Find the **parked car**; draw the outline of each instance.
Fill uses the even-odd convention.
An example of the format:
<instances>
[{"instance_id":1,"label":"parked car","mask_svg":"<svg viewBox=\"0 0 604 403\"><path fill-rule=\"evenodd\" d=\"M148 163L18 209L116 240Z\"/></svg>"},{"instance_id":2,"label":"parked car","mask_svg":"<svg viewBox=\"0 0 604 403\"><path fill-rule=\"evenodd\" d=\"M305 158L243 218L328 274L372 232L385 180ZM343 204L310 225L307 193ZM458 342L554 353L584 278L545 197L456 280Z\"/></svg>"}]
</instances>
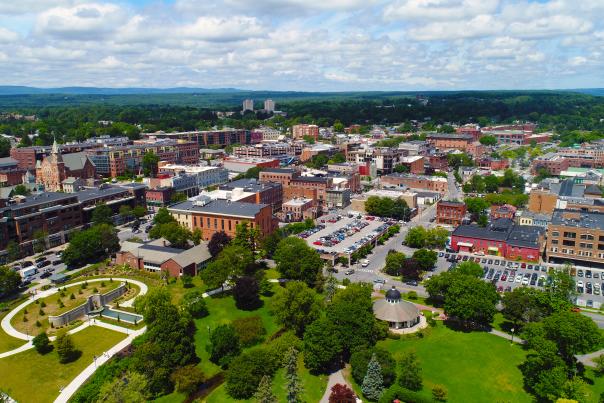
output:
<instances>
[{"instance_id":1,"label":"parked car","mask_svg":"<svg viewBox=\"0 0 604 403\"><path fill-rule=\"evenodd\" d=\"M592 278L592 274L591 270L586 270L585 273L585 278Z\"/></svg>"},{"instance_id":2,"label":"parked car","mask_svg":"<svg viewBox=\"0 0 604 403\"><path fill-rule=\"evenodd\" d=\"M385 284L386 282L386 280L381 278L377 278L372 281L376 284Z\"/></svg>"},{"instance_id":3,"label":"parked car","mask_svg":"<svg viewBox=\"0 0 604 403\"><path fill-rule=\"evenodd\" d=\"M355 272L354 269L349 269L347 270L346 270L344 274L347 275L355 274L353 273Z\"/></svg>"},{"instance_id":4,"label":"parked car","mask_svg":"<svg viewBox=\"0 0 604 403\"><path fill-rule=\"evenodd\" d=\"M583 277L583 270L579 269L577 272L577 276L579 277Z\"/></svg>"},{"instance_id":5,"label":"parked car","mask_svg":"<svg viewBox=\"0 0 604 403\"><path fill-rule=\"evenodd\" d=\"M418 286L418 282L415 280L410 280L403 282L407 285L414 286Z\"/></svg>"},{"instance_id":6,"label":"parked car","mask_svg":"<svg viewBox=\"0 0 604 403\"><path fill-rule=\"evenodd\" d=\"M361 263L362 268L363 267L367 267L369 264L370 263L368 259L364 259Z\"/></svg>"}]
</instances>

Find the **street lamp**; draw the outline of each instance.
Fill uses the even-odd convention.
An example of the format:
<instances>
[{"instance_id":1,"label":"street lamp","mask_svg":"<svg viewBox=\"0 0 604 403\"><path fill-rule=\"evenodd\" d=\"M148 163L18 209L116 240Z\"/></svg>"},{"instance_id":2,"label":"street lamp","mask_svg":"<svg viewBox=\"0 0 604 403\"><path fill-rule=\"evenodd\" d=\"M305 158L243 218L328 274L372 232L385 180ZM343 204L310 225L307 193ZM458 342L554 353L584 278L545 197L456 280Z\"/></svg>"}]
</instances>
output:
<instances>
[{"instance_id":1,"label":"street lamp","mask_svg":"<svg viewBox=\"0 0 604 403\"><path fill-rule=\"evenodd\" d=\"M511 341L512 345L514 341L514 333L515 329L513 328L511 328Z\"/></svg>"}]
</instances>

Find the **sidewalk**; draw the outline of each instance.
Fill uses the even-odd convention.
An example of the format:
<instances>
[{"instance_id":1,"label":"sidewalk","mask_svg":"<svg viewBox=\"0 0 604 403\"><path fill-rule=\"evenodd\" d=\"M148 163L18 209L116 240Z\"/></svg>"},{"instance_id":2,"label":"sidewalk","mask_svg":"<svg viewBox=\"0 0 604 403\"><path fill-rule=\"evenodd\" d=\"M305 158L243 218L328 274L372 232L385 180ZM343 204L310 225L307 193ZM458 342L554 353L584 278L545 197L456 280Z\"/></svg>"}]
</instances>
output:
<instances>
[{"instance_id":1,"label":"sidewalk","mask_svg":"<svg viewBox=\"0 0 604 403\"><path fill-rule=\"evenodd\" d=\"M341 369L336 372L332 373L329 377L328 382L325 393L319 403L329 403L329 397L331 393L331 389L334 385L339 384L348 385L352 390L352 388L345 380Z\"/></svg>"}]
</instances>

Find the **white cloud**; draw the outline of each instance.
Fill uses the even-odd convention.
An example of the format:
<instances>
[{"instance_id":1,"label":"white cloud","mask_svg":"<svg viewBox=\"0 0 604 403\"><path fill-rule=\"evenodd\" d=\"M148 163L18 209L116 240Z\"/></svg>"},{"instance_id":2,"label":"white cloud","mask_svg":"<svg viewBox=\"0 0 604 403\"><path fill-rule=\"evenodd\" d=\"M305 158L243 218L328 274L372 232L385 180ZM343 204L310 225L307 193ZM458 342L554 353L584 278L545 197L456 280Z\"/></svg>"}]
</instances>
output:
<instances>
[{"instance_id":1,"label":"white cloud","mask_svg":"<svg viewBox=\"0 0 604 403\"><path fill-rule=\"evenodd\" d=\"M4 28L0 27L0 43L7 43L14 42L18 40L19 36L17 33Z\"/></svg>"},{"instance_id":2,"label":"white cloud","mask_svg":"<svg viewBox=\"0 0 604 403\"><path fill-rule=\"evenodd\" d=\"M500 0L399 0L385 8L383 13L386 20L427 20L450 21L469 18L484 14L492 14L497 8Z\"/></svg>"},{"instance_id":3,"label":"white cloud","mask_svg":"<svg viewBox=\"0 0 604 403\"><path fill-rule=\"evenodd\" d=\"M91 3L69 7L61 7L53 8L42 13L38 17L36 23L36 33L41 36L48 35L74 40L98 40L113 31L125 22L126 18L125 11L115 5L107 3L103 4Z\"/></svg>"},{"instance_id":4,"label":"white cloud","mask_svg":"<svg viewBox=\"0 0 604 403\"><path fill-rule=\"evenodd\" d=\"M569 65L574 66L580 66L585 64L589 61L588 60L586 57L580 56L574 56L576 57L572 57L569 61Z\"/></svg>"},{"instance_id":5,"label":"white cloud","mask_svg":"<svg viewBox=\"0 0 604 403\"><path fill-rule=\"evenodd\" d=\"M185 38L209 41L225 42L235 41L263 35L265 32L264 28L255 17L234 16L228 18L206 17L199 17L193 24L185 25L180 32Z\"/></svg>"},{"instance_id":6,"label":"white cloud","mask_svg":"<svg viewBox=\"0 0 604 403\"><path fill-rule=\"evenodd\" d=\"M466 38L470 38L490 36L500 33L503 29L504 25L491 16L487 15L479 15L467 21L447 22L440 22L430 23L420 27L414 28L409 30L409 35L414 39L425 41L432 40L452 40Z\"/></svg>"},{"instance_id":7,"label":"white cloud","mask_svg":"<svg viewBox=\"0 0 604 403\"><path fill-rule=\"evenodd\" d=\"M514 22L509 25L508 31L510 35L523 38L539 39L568 34L572 35L579 34L584 34L590 32L593 27L592 23L573 16L559 15L549 17L545 17L526 22Z\"/></svg>"}]
</instances>

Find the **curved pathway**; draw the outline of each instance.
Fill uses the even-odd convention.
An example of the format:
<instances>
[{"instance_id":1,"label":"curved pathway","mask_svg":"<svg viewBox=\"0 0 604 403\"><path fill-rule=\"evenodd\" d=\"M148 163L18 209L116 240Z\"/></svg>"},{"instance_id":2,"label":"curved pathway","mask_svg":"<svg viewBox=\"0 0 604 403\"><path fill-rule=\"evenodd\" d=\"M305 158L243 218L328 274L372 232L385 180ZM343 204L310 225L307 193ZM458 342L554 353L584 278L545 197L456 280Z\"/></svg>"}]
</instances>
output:
<instances>
[{"instance_id":1,"label":"curved pathway","mask_svg":"<svg viewBox=\"0 0 604 403\"><path fill-rule=\"evenodd\" d=\"M33 338L17 330L12 326L11 321L16 314L25 307L31 304L36 300L41 298L45 298L58 292L60 289L55 287L44 291L41 291L36 294L30 299L29 298L14 309L1 320L1 329L11 336L20 339L29 341ZM104 281L110 281L111 279L124 282L129 282L136 285L141 289L137 296L146 294L148 290L148 286L144 283L137 280L122 278L111 278L96 278L77 282L65 285L59 288L67 287L68 288L88 282L88 283ZM123 303L123 306L131 306L135 297Z\"/></svg>"},{"instance_id":2,"label":"curved pathway","mask_svg":"<svg viewBox=\"0 0 604 403\"><path fill-rule=\"evenodd\" d=\"M334 385L338 384L347 385L352 391L352 387L346 381L344 377L341 369L337 371L330 374L328 380L325 393L319 403L329 403L329 398L331 394L331 389Z\"/></svg>"}]
</instances>

